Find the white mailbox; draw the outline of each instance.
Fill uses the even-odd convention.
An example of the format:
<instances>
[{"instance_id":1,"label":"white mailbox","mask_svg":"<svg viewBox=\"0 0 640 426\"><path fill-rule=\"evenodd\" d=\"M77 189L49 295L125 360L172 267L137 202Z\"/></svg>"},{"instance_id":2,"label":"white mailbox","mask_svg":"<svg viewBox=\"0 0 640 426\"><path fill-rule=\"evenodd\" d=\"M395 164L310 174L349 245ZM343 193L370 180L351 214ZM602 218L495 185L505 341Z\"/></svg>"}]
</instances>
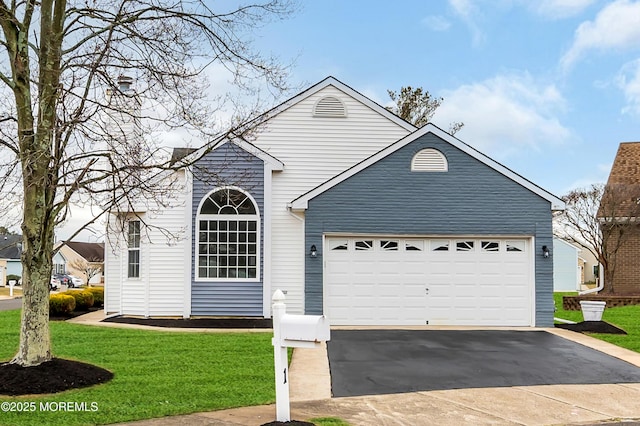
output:
<instances>
[{"instance_id":1,"label":"white mailbox","mask_svg":"<svg viewBox=\"0 0 640 426\"><path fill-rule=\"evenodd\" d=\"M276 388L276 420L282 422L290 422L290 416L288 373L288 347L307 348L313 348L320 347L322 341L328 341L330 337L329 320L323 315L298 315L286 313L285 296L281 290L276 290L273 296L273 329L274 335L272 342L274 349L275 382Z\"/></svg>"},{"instance_id":2,"label":"white mailbox","mask_svg":"<svg viewBox=\"0 0 640 426\"><path fill-rule=\"evenodd\" d=\"M320 346L320 342L330 340L330 333L329 322L324 315L304 315L284 314L280 319L280 336L283 346L292 347L303 347L312 348Z\"/></svg>"}]
</instances>

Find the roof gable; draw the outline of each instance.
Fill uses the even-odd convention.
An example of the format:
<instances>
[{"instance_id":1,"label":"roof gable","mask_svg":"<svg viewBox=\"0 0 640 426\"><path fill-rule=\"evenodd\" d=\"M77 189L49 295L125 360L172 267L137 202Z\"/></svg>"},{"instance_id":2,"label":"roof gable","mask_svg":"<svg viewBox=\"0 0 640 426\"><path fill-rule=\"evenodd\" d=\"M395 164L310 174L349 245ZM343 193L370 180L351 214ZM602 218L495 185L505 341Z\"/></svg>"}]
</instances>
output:
<instances>
[{"instance_id":1,"label":"roof gable","mask_svg":"<svg viewBox=\"0 0 640 426\"><path fill-rule=\"evenodd\" d=\"M21 255L21 251L22 235L0 235L0 259L20 259Z\"/></svg>"},{"instance_id":2,"label":"roof gable","mask_svg":"<svg viewBox=\"0 0 640 426\"><path fill-rule=\"evenodd\" d=\"M499 163L495 161L458 139L434 125L430 123L392 144L338 175L292 201L289 206L292 210L303 210L308 208L308 202L312 199L345 180L379 161L426 134L431 133L505 176L520 185L550 202L552 210L561 210L565 208L564 202L557 197Z\"/></svg>"},{"instance_id":3,"label":"roof gable","mask_svg":"<svg viewBox=\"0 0 640 426\"><path fill-rule=\"evenodd\" d=\"M367 97L333 77L330 76L321 81L236 129L222 135L198 149L188 148L174 148L170 162L171 166L183 164L188 165L208 152L217 148L223 144L231 141L246 151L260 158L274 170L278 171L283 170L284 165L281 161L262 150L242 137L232 135L241 135L252 129L261 125L286 110L317 93L327 87L332 86L360 102L380 115L408 131L416 131L416 127Z\"/></svg>"},{"instance_id":4,"label":"roof gable","mask_svg":"<svg viewBox=\"0 0 640 426\"><path fill-rule=\"evenodd\" d=\"M302 92L268 111L256 120L261 119L263 121L270 119L289 108L329 86L332 86L337 89L360 102L379 114L383 117L393 122L399 126L409 131L414 131L418 128L401 118L374 101L347 85L343 83L334 77L330 76L310 87Z\"/></svg>"},{"instance_id":5,"label":"roof gable","mask_svg":"<svg viewBox=\"0 0 640 426\"><path fill-rule=\"evenodd\" d=\"M94 262L99 263L104 261L104 243L94 243L84 242L70 241L66 241L62 243L74 251L80 256L89 262Z\"/></svg>"},{"instance_id":6,"label":"roof gable","mask_svg":"<svg viewBox=\"0 0 640 426\"><path fill-rule=\"evenodd\" d=\"M204 146L199 149L179 148L174 148L172 156L172 163L178 163L182 162L185 165L189 165L201 158L209 152L213 151L228 143L232 143L248 153L262 160L271 170L280 171L284 169L284 164L279 160L258 147L242 138L238 137L231 139L224 135L213 142Z\"/></svg>"}]
</instances>

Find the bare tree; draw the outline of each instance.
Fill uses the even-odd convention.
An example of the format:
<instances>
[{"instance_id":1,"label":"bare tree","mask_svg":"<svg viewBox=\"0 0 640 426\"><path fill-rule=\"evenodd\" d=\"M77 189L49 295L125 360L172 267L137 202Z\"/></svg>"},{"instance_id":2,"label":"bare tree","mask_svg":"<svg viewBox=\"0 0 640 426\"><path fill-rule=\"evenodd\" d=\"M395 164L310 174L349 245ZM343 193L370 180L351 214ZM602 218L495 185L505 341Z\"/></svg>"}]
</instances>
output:
<instances>
[{"instance_id":1,"label":"bare tree","mask_svg":"<svg viewBox=\"0 0 640 426\"><path fill-rule=\"evenodd\" d=\"M133 206L141 199L152 199L162 207L170 203L169 185L157 185L171 178L168 171L175 167L162 147L162 135L177 129L205 139L217 133L214 111L230 103L223 95L213 100L207 98L206 72L213 65L231 74L235 86L253 95L256 86L266 86L274 95L285 89L286 69L275 59L256 53L250 39L251 33L271 20L285 17L293 10L287 0L271 0L227 10L212 11L210 3L202 0L41 0L5 1L0 2L0 46L4 56L0 63L0 191L22 201L23 267L23 303L19 349L12 362L24 366L34 366L51 359L48 313L49 294L48 287L51 272L55 227L66 220L73 202L95 208L95 216L85 226L95 222L107 212ZM244 122L256 112L252 110L242 117L232 116L230 122ZM243 128L235 127L231 132L241 132Z\"/></svg>"},{"instance_id":2,"label":"bare tree","mask_svg":"<svg viewBox=\"0 0 640 426\"><path fill-rule=\"evenodd\" d=\"M95 276L103 272L103 264L99 262L91 262L80 258L76 258L69 263L69 267L70 266L75 269L83 272L86 278L87 286L90 286L90 280Z\"/></svg>"},{"instance_id":3,"label":"bare tree","mask_svg":"<svg viewBox=\"0 0 640 426\"><path fill-rule=\"evenodd\" d=\"M608 294L615 294L617 259L621 249L631 236L637 233L638 224L637 219L640 215L640 205L637 200L640 195L640 186L625 184L593 184L589 188L577 189L570 192L562 198L566 205L566 210L558 214L554 219L554 233L561 238L580 245L590 251L604 268L604 287L602 292Z\"/></svg>"},{"instance_id":4,"label":"bare tree","mask_svg":"<svg viewBox=\"0 0 640 426\"><path fill-rule=\"evenodd\" d=\"M444 100L442 97L433 97L429 92L420 87L414 89L410 86L406 86L401 88L399 93L391 90L387 90L388 94L395 105L392 107L387 107L387 109L419 128L430 122L433 116ZM455 122L450 124L449 132L452 136L465 125L460 122Z\"/></svg>"}]
</instances>

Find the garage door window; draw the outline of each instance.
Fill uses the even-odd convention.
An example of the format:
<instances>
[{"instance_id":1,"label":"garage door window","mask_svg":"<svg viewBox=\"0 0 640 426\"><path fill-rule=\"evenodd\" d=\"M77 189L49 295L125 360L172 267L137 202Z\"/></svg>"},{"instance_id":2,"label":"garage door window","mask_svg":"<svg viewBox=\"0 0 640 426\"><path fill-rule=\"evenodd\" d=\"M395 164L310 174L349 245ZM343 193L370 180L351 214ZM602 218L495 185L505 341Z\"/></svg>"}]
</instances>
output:
<instances>
[{"instance_id":1,"label":"garage door window","mask_svg":"<svg viewBox=\"0 0 640 426\"><path fill-rule=\"evenodd\" d=\"M457 242L456 243L456 251L463 252L473 251L474 249L474 241L459 241Z\"/></svg>"},{"instance_id":2,"label":"garage door window","mask_svg":"<svg viewBox=\"0 0 640 426\"><path fill-rule=\"evenodd\" d=\"M523 252L525 249L525 243L524 241L520 241L514 240L516 241L506 241L506 251L509 252Z\"/></svg>"},{"instance_id":3,"label":"garage door window","mask_svg":"<svg viewBox=\"0 0 640 426\"><path fill-rule=\"evenodd\" d=\"M348 250L348 241L344 240L345 241L334 241L331 243L330 250L337 251L344 251Z\"/></svg>"},{"instance_id":4,"label":"garage door window","mask_svg":"<svg viewBox=\"0 0 640 426\"><path fill-rule=\"evenodd\" d=\"M259 245L259 219L258 210L254 201L248 194L238 189L230 188L222 188L211 193L202 200L197 219L198 228L197 237L197 259L196 278L205 281L255 281L259 279L258 273Z\"/></svg>"},{"instance_id":5,"label":"garage door window","mask_svg":"<svg viewBox=\"0 0 640 426\"><path fill-rule=\"evenodd\" d=\"M380 240L380 246L381 250L386 251L398 251L399 249L399 242L396 240Z\"/></svg>"},{"instance_id":6,"label":"garage door window","mask_svg":"<svg viewBox=\"0 0 640 426\"><path fill-rule=\"evenodd\" d=\"M481 248L483 252L498 252L499 250L499 242L497 241L482 241L481 244Z\"/></svg>"},{"instance_id":7,"label":"garage door window","mask_svg":"<svg viewBox=\"0 0 640 426\"><path fill-rule=\"evenodd\" d=\"M449 251L449 240L432 240L431 243L431 250L434 251Z\"/></svg>"},{"instance_id":8,"label":"garage door window","mask_svg":"<svg viewBox=\"0 0 640 426\"><path fill-rule=\"evenodd\" d=\"M372 250L373 248L373 240L358 240L360 241L355 241L355 250L358 251L365 251Z\"/></svg>"},{"instance_id":9,"label":"garage door window","mask_svg":"<svg viewBox=\"0 0 640 426\"><path fill-rule=\"evenodd\" d=\"M405 242L405 250L408 251L422 251L423 249L423 242L421 241L413 241L409 242Z\"/></svg>"}]
</instances>

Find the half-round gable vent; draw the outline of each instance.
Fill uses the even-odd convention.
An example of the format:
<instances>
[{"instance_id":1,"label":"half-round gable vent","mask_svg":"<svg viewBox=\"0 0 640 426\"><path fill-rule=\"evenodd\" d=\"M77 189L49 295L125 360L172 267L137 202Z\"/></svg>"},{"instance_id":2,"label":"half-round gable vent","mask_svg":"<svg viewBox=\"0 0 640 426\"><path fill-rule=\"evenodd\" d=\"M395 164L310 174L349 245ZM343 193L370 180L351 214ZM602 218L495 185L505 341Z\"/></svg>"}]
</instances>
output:
<instances>
[{"instance_id":1,"label":"half-round gable vent","mask_svg":"<svg viewBox=\"0 0 640 426\"><path fill-rule=\"evenodd\" d=\"M347 117L347 112L346 107L343 102L339 99L333 96L327 96L318 100L314 107L313 115L317 117Z\"/></svg>"},{"instance_id":2,"label":"half-round gable vent","mask_svg":"<svg viewBox=\"0 0 640 426\"><path fill-rule=\"evenodd\" d=\"M411 164L411 170L414 171L440 172L444 172L448 171L448 163L446 157L438 150L432 148L428 148L420 151L414 155Z\"/></svg>"}]
</instances>

